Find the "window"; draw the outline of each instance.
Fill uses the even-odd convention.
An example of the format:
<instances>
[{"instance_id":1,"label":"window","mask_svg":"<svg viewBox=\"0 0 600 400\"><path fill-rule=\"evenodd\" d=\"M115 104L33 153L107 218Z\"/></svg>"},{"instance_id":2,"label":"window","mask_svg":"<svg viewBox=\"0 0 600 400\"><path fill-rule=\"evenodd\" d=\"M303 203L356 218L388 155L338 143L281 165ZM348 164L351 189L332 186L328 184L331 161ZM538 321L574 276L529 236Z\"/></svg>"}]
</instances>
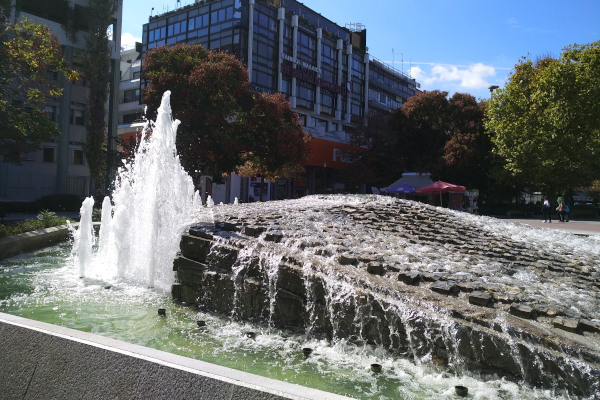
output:
<instances>
[{"instance_id":1,"label":"window","mask_svg":"<svg viewBox=\"0 0 600 400\"><path fill-rule=\"evenodd\" d=\"M142 113L133 113L131 114L127 114L123 115L123 123L125 124L129 124L137 121L141 121L142 119Z\"/></svg>"},{"instance_id":2,"label":"window","mask_svg":"<svg viewBox=\"0 0 600 400\"><path fill-rule=\"evenodd\" d=\"M47 105L49 106L45 106L45 110L47 114L49 119L54 122L57 122L57 107L55 106L51 106Z\"/></svg>"},{"instance_id":3,"label":"window","mask_svg":"<svg viewBox=\"0 0 600 400\"><path fill-rule=\"evenodd\" d=\"M71 108L70 113L70 124L85 126L85 112L83 109L75 108Z\"/></svg>"},{"instance_id":4,"label":"window","mask_svg":"<svg viewBox=\"0 0 600 400\"><path fill-rule=\"evenodd\" d=\"M138 79L140 79L141 75L141 72L139 71L135 71L134 73L133 71L132 78L133 80Z\"/></svg>"},{"instance_id":5,"label":"window","mask_svg":"<svg viewBox=\"0 0 600 400\"><path fill-rule=\"evenodd\" d=\"M47 147L43 148L43 162L53 163L54 161L54 151L55 149L50 147Z\"/></svg>"},{"instance_id":6,"label":"window","mask_svg":"<svg viewBox=\"0 0 600 400\"><path fill-rule=\"evenodd\" d=\"M84 163L84 154L82 150L74 150L73 157L73 164L79 165L83 165Z\"/></svg>"},{"instance_id":7,"label":"window","mask_svg":"<svg viewBox=\"0 0 600 400\"><path fill-rule=\"evenodd\" d=\"M138 102L140 97L140 89L133 89L131 90L127 90L123 92L124 97L123 98L123 103Z\"/></svg>"}]
</instances>

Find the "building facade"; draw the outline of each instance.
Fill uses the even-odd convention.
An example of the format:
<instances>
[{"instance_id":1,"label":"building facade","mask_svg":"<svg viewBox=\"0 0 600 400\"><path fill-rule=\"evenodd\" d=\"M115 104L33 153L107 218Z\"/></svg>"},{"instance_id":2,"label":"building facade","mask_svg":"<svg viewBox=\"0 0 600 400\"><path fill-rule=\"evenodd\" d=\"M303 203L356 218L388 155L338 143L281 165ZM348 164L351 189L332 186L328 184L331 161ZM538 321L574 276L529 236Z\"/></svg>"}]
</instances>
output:
<instances>
[{"instance_id":1,"label":"building facade","mask_svg":"<svg viewBox=\"0 0 600 400\"><path fill-rule=\"evenodd\" d=\"M72 84L61 75L49 71L47 77L54 84L63 89L63 95L57 99L49 101L46 107L49 116L59 127L61 134L53 141L43 143L38 151L23 155L20 165L5 163L0 159L0 201L30 201L47 195L58 194L73 194L87 197L90 193L90 173L84 153L84 145L86 141L86 114L88 93L85 78ZM76 70L82 70L86 47L85 39L88 30L85 10L89 0L12 0L11 21L27 18L32 22L46 25L58 38L67 61ZM112 35L110 42L112 50L112 78L111 87L118 87L119 77L118 67L120 48L122 1L120 1L111 29ZM113 90L107 109L108 115L115 115L108 118L108 131L117 133L117 122L116 113L110 113L109 109L116 103L117 92ZM66 25L71 27L67 33Z\"/></svg>"},{"instance_id":2,"label":"building facade","mask_svg":"<svg viewBox=\"0 0 600 400\"><path fill-rule=\"evenodd\" d=\"M256 90L284 93L300 117L305 129L313 137L311 158L306 162L306 180L292 184L278 182L275 189L270 191L271 199L313 193L354 191L358 188L346 188L338 172L347 162L343 156L344 148L350 145L352 131L365 122L370 112L385 111L400 107L403 101L415 93L416 81L378 61L370 59L367 46L366 29L358 23L343 28L296 0L203 0L179 9L150 18L143 28L143 54L154 47L182 43L191 44L200 43L207 49L231 52L247 66L251 83Z\"/></svg>"},{"instance_id":3,"label":"building facade","mask_svg":"<svg viewBox=\"0 0 600 400\"><path fill-rule=\"evenodd\" d=\"M141 73L141 43L134 43L126 46L122 46L120 57L120 76L118 108L118 134L121 139L118 145L121 146L118 150L123 150L123 141L135 140L135 137L141 132L144 125L143 119L144 106L141 104L143 100L141 93L140 81Z\"/></svg>"}]
</instances>

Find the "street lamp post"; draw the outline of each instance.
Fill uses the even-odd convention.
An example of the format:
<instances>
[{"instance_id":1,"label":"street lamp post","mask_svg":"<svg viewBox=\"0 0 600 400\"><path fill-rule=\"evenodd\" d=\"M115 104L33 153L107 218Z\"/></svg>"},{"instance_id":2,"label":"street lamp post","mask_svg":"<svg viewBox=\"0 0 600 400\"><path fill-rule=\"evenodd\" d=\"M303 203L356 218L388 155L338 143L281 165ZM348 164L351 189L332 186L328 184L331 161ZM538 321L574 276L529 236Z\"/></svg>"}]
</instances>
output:
<instances>
[{"instance_id":1,"label":"street lamp post","mask_svg":"<svg viewBox=\"0 0 600 400\"><path fill-rule=\"evenodd\" d=\"M326 192L326 169L327 165L325 161L323 164L323 194L327 193Z\"/></svg>"},{"instance_id":2,"label":"street lamp post","mask_svg":"<svg viewBox=\"0 0 600 400\"><path fill-rule=\"evenodd\" d=\"M487 88L490 90L490 99L492 96L493 91L499 88L499 86L497 85L491 85Z\"/></svg>"}]
</instances>

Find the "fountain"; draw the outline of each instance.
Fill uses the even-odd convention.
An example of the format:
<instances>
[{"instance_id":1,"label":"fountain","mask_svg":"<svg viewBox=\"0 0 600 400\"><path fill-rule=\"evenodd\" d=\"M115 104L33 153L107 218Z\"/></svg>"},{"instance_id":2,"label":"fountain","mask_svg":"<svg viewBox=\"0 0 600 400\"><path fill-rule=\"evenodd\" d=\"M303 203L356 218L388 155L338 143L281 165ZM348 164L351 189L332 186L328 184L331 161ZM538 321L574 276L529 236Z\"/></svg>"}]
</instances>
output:
<instances>
[{"instance_id":1,"label":"fountain","mask_svg":"<svg viewBox=\"0 0 600 400\"><path fill-rule=\"evenodd\" d=\"M480 398L562 399L593 396L600 391L599 301L597 289L600 266L599 240L569 236L558 245L546 237L548 231L530 229L495 220L380 196L311 196L301 200L216 206L210 197L203 212L189 177L179 165L174 146L177 123L172 121L166 92L152 134L139 145L134 163L122 166L112 199L103 200L101 227L96 241L91 222L92 198L83 202L80 229L74 233L73 262L61 261L56 265L45 266L50 255L64 256L66 246L39 252L31 265L17 258L0 271L0 309L140 344L358 398L386 399L464 395Z\"/></svg>"},{"instance_id":2,"label":"fountain","mask_svg":"<svg viewBox=\"0 0 600 400\"><path fill-rule=\"evenodd\" d=\"M213 223L200 222L192 226L181 240L181 254L175 261L179 282L173 286L173 297L240 318L261 321L271 327L302 332L308 337L325 337L334 343L341 340L358 345L378 346L417 362L440 364L461 375L467 369L478 371L493 370L508 380L587 397L600 391L600 300L597 289L600 282L600 247L597 238L585 238L563 233L560 244L545 230L534 229L405 200L382 197L338 196L311 196L303 199L215 208Z\"/></svg>"},{"instance_id":3,"label":"fountain","mask_svg":"<svg viewBox=\"0 0 600 400\"><path fill-rule=\"evenodd\" d=\"M191 177L186 173L180 164L175 145L176 132L179 121L171 121L170 92L165 92L151 135L142 139L135 153L134 161L123 165L118 172L112 201L106 196L102 206L102 218L97 251L93 254L94 240L91 231L91 214L93 198L86 199L82 205L80 230L73 230L74 241L73 254L80 276L109 280L116 278L132 280L146 285L169 289L174 279L173 272L163 266L170 265L177 252L179 239L186 227L186 222L197 215L200 209L200 198L194 187Z\"/></svg>"}]
</instances>

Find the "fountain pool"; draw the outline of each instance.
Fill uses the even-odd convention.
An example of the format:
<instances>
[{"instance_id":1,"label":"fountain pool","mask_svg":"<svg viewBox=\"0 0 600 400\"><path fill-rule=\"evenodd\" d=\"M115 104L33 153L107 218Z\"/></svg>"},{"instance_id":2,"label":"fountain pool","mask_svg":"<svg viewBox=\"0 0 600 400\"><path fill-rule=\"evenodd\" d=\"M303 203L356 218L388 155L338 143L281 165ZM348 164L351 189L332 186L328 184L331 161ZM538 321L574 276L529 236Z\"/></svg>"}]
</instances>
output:
<instances>
[{"instance_id":1,"label":"fountain pool","mask_svg":"<svg viewBox=\"0 0 600 400\"><path fill-rule=\"evenodd\" d=\"M468 387L471 398L486 399L566 399L571 397L548 391L525 387L490 374L467 375L448 370L429 361L417 362L390 355L386 349L369 346L357 346L341 340L334 343L326 340L310 339L304 335L271 329L264 325L235 321L230 318L172 302L170 294L158 288L153 289L120 281L107 281L90 278L80 279L74 270L70 253L70 244L64 244L3 261L0 267L0 312L7 313L101 335L265 376L360 399L409 399L454 398L456 385ZM373 373L369 366L374 363L382 365L382 373ZM306 347L313 348L312 353L307 358L301 350ZM166 308L166 317L158 317L157 308ZM205 327L198 327L197 320L205 321ZM247 332L255 332L254 338L249 338Z\"/></svg>"}]
</instances>

